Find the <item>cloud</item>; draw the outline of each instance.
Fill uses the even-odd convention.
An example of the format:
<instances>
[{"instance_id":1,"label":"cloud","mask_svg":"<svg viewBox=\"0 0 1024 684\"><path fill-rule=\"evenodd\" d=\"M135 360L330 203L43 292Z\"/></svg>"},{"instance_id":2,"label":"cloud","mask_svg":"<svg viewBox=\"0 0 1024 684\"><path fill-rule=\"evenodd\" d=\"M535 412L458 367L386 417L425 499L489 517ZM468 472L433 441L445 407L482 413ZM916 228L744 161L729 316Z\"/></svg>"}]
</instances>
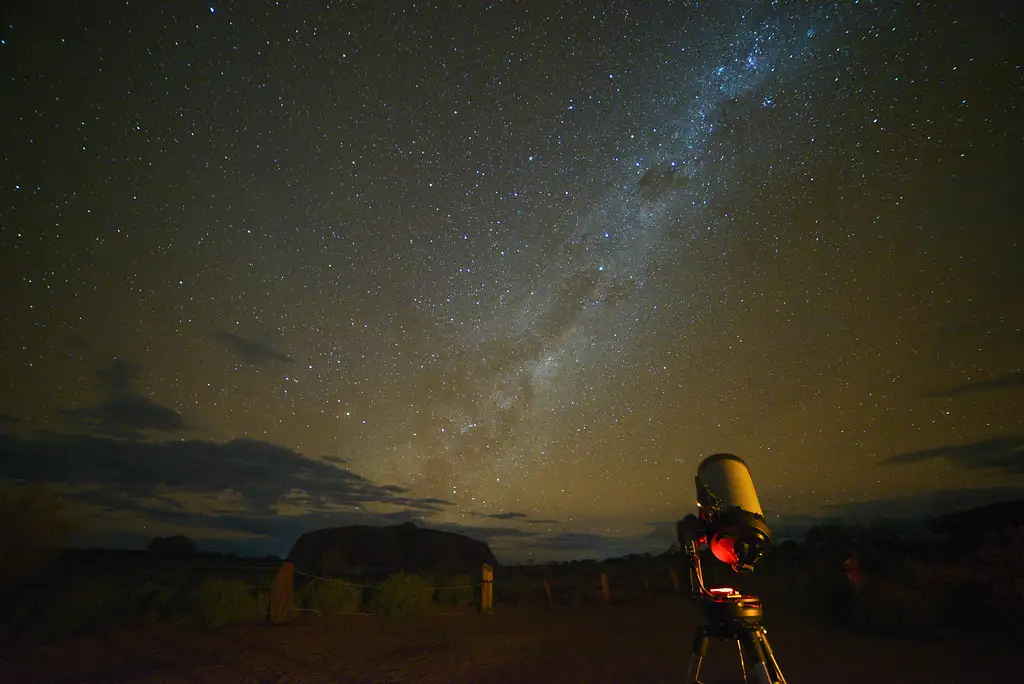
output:
<instances>
[{"instance_id":1,"label":"cloud","mask_svg":"<svg viewBox=\"0 0 1024 684\"><path fill-rule=\"evenodd\" d=\"M24 438L0 435L0 478L59 483L70 485L91 484L90 496L93 503L107 502L112 507L124 507L126 498L155 498L166 492L217 493L228 491L237 492L252 513L275 514L275 506L297 492L304 492L303 511L333 514L348 508L358 509L374 503L429 514L445 509L449 502L433 498L421 499L396 493L392 488L378 485L351 471L325 462L308 459L286 448L257 440L239 439L223 444L198 440L159 442L128 441L97 436L79 436L61 440Z\"/></svg>"},{"instance_id":2,"label":"cloud","mask_svg":"<svg viewBox=\"0 0 1024 684\"><path fill-rule=\"evenodd\" d=\"M1002 389L1024 386L1024 371L1018 370L1004 375L989 379L955 386L930 393L926 396L933 398L940 398L960 396Z\"/></svg>"},{"instance_id":3,"label":"cloud","mask_svg":"<svg viewBox=\"0 0 1024 684\"><path fill-rule=\"evenodd\" d=\"M429 523L430 527L454 532L485 541L489 544L495 544L499 546L508 541L537 538L541 533L514 527L496 527L467 525L456 523Z\"/></svg>"},{"instance_id":4,"label":"cloud","mask_svg":"<svg viewBox=\"0 0 1024 684\"><path fill-rule=\"evenodd\" d=\"M499 513L474 513L474 515L488 519L523 522L529 524L557 524L559 521L551 519L532 518L527 514L519 512L503 512Z\"/></svg>"},{"instance_id":5,"label":"cloud","mask_svg":"<svg viewBox=\"0 0 1024 684\"><path fill-rule=\"evenodd\" d=\"M269 346L241 336L229 331L221 331L217 333L217 337L228 344L228 346L246 362L253 365L263 365L271 363L293 364L295 360L287 355Z\"/></svg>"},{"instance_id":6,"label":"cloud","mask_svg":"<svg viewBox=\"0 0 1024 684\"><path fill-rule=\"evenodd\" d=\"M940 459L945 459L953 462L962 467L970 469L991 469L1002 470L1015 474L1024 474L1024 437L1014 436L1005 436L959 445L949 445L893 455L879 462L884 465L910 464Z\"/></svg>"},{"instance_id":7,"label":"cloud","mask_svg":"<svg viewBox=\"0 0 1024 684\"><path fill-rule=\"evenodd\" d=\"M657 539L649 534L625 536L615 536L584 532L562 532L535 539L532 544L538 555L565 559L570 558L592 558L599 559L619 557L634 553L663 553L672 542Z\"/></svg>"},{"instance_id":8,"label":"cloud","mask_svg":"<svg viewBox=\"0 0 1024 684\"><path fill-rule=\"evenodd\" d=\"M448 507L454 505L451 501L433 497L424 497L416 500L421 506L431 506L437 508Z\"/></svg>"},{"instance_id":9,"label":"cloud","mask_svg":"<svg viewBox=\"0 0 1024 684\"><path fill-rule=\"evenodd\" d=\"M668 544L677 541L677 531L676 520L668 521L657 521L645 523L645 527L652 528L648 536ZM680 514L680 518L684 517Z\"/></svg>"},{"instance_id":10,"label":"cloud","mask_svg":"<svg viewBox=\"0 0 1024 684\"><path fill-rule=\"evenodd\" d=\"M47 481L59 489L72 510L78 510L89 525L76 544L140 549L157 534L165 535L181 531L196 539L210 541L202 547L255 555L272 553L283 556L300 535L311 530L356 524L391 525L409 521L424 523L453 504L442 499L410 496L405 488L378 484L333 462L308 459L284 447L249 439L238 439L224 444L205 441L132 441L93 435L71 435L27 438L0 434L0 480ZM484 539L474 529L455 526L450 529ZM492 535L508 537L516 532L492 530Z\"/></svg>"},{"instance_id":11,"label":"cloud","mask_svg":"<svg viewBox=\"0 0 1024 684\"><path fill-rule=\"evenodd\" d=\"M579 532L564 532L549 537L543 540L543 547L551 550L564 551L579 551L590 550L607 545L610 538L603 535Z\"/></svg>"},{"instance_id":12,"label":"cloud","mask_svg":"<svg viewBox=\"0 0 1024 684\"><path fill-rule=\"evenodd\" d=\"M337 460L312 460L284 447L252 439L237 439L224 444L201 440L160 441L113 438L107 435L52 434L28 437L0 434L0 480L48 482L58 488L71 507L90 523L76 544L142 548L157 534L165 535L181 531L205 543L202 548L258 555L272 553L283 556L300 535L311 530L350 525L389 525L410 522L463 534L515 553L518 545L542 539L543 533L528 529L537 521L524 518L525 514L494 514L493 521L510 520L517 525L476 526L436 522L432 519L454 505L443 498L414 496L403 486L376 483L337 464Z\"/></svg>"},{"instance_id":13,"label":"cloud","mask_svg":"<svg viewBox=\"0 0 1024 684\"><path fill-rule=\"evenodd\" d=\"M386 526L412 521L422 523L421 519L407 511L380 512L376 513L352 509L333 513L314 512L299 516L285 516L270 514L230 514L214 516L184 510L142 505L137 502L126 502L123 506L112 508L93 507L92 518L103 518L95 528L80 536L76 543L82 546L95 546L123 548L144 548L153 537L182 533L198 541L202 550L231 551L245 555L260 556L270 554L285 557L299 536L313 530L352 525Z\"/></svg>"},{"instance_id":14,"label":"cloud","mask_svg":"<svg viewBox=\"0 0 1024 684\"><path fill-rule=\"evenodd\" d=\"M854 521L867 522L883 518L896 519L911 519L926 520L959 511L1011 500L1020 500L1023 496L1021 487L1007 486L1000 487L939 490L865 501L856 501L833 504L823 507L829 518L838 518L848 522ZM788 522L796 519L785 517Z\"/></svg>"},{"instance_id":15,"label":"cloud","mask_svg":"<svg viewBox=\"0 0 1024 684\"><path fill-rule=\"evenodd\" d=\"M180 431L188 428L180 414L145 397L133 394L105 399L98 406L82 409L72 409L62 410L61 414L77 425L98 433L127 438L139 438L143 431L150 430L165 432Z\"/></svg>"},{"instance_id":16,"label":"cloud","mask_svg":"<svg viewBox=\"0 0 1024 684\"><path fill-rule=\"evenodd\" d=\"M95 377L100 390L106 395L115 395L134 393L134 386L141 371L139 367L124 359L114 358L108 366L99 368L95 373Z\"/></svg>"},{"instance_id":17,"label":"cloud","mask_svg":"<svg viewBox=\"0 0 1024 684\"><path fill-rule=\"evenodd\" d=\"M780 515L777 519L769 521L776 540L789 539L803 540L808 530L813 526L832 523L849 525L858 524L868 524L881 520L898 522L903 529L924 531L927 521L952 513L1000 502L1022 499L1021 486L1007 486L985 488L964 488L918 492L881 499L841 502L822 506L818 513L806 512Z\"/></svg>"},{"instance_id":18,"label":"cloud","mask_svg":"<svg viewBox=\"0 0 1024 684\"><path fill-rule=\"evenodd\" d=\"M529 517L525 513L511 512L505 512L507 513L484 514L484 517L502 520L524 520Z\"/></svg>"},{"instance_id":19,"label":"cloud","mask_svg":"<svg viewBox=\"0 0 1024 684\"><path fill-rule=\"evenodd\" d=\"M104 397L98 405L75 409L64 409L59 412L76 427L95 434L126 439L142 439L147 431L168 432L186 431L189 427L178 412L138 393L134 386L140 371L138 367L125 360L115 358L108 365L95 370L95 380Z\"/></svg>"}]
</instances>

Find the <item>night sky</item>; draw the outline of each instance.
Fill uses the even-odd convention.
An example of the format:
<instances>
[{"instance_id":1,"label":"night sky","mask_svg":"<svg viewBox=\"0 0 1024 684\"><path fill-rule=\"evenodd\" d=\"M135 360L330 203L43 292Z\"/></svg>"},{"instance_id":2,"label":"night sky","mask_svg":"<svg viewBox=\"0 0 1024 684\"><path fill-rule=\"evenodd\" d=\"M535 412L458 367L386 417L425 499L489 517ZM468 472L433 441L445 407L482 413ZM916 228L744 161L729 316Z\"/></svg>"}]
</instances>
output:
<instances>
[{"instance_id":1,"label":"night sky","mask_svg":"<svg viewBox=\"0 0 1024 684\"><path fill-rule=\"evenodd\" d=\"M340 3L89 3L4 3L0 17L0 479L50 482L85 523L79 543L141 547L156 534L188 533L204 549L283 554L301 532L335 525L413 520L487 539L501 560L596 557L668 548L671 522L694 510L694 473L703 456L726 450L747 460L770 522L782 531L825 517L924 516L1020 495L1024 485L1024 125L1024 33L1015 3L807 2L477 2L424 4L388 0Z\"/></svg>"}]
</instances>

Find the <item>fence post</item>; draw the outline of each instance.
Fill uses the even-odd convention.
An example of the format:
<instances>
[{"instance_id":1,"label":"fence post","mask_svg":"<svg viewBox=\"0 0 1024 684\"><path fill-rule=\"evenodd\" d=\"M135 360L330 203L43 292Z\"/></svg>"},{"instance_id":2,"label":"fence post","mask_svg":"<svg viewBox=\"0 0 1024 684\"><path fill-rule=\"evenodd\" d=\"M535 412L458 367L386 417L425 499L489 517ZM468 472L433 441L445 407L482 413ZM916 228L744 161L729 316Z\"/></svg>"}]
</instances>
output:
<instances>
[{"instance_id":1,"label":"fence post","mask_svg":"<svg viewBox=\"0 0 1024 684\"><path fill-rule=\"evenodd\" d=\"M481 612L487 614L491 614L493 610L493 567L489 564L485 562L482 567L481 602Z\"/></svg>"},{"instance_id":2,"label":"fence post","mask_svg":"<svg viewBox=\"0 0 1024 684\"><path fill-rule=\"evenodd\" d=\"M280 623L284 618L288 609L291 605L293 591L295 566L293 562L287 561L282 564L277 573L271 589L269 612L269 619L271 623Z\"/></svg>"},{"instance_id":3,"label":"fence post","mask_svg":"<svg viewBox=\"0 0 1024 684\"><path fill-rule=\"evenodd\" d=\"M603 598L606 604L610 604L611 602L610 589L608 579L606 573L602 572L600 576L601 584L601 589Z\"/></svg>"},{"instance_id":4,"label":"fence post","mask_svg":"<svg viewBox=\"0 0 1024 684\"><path fill-rule=\"evenodd\" d=\"M674 591L677 596L679 595L679 577L677 572L675 568L670 568L671 579Z\"/></svg>"},{"instance_id":5,"label":"fence post","mask_svg":"<svg viewBox=\"0 0 1024 684\"><path fill-rule=\"evenodd\" d=\"M549 604L549 606L553 606L553 599L550 582L550 578L544 578L543 582L545 590Z\"/></svg>"}]
</instances>

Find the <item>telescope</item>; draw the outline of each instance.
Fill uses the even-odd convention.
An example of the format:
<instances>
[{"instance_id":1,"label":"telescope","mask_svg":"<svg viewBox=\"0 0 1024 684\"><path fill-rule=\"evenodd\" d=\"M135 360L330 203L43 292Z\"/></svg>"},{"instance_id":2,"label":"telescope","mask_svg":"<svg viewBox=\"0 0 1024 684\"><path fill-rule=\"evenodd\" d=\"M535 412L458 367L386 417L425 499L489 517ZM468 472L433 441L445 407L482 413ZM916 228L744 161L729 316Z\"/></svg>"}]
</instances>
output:
<instances>
[{"instance_id":1,"label":"telescope","mask_svg":"<svg viewBox=\"0 0 1024 684\"><path fill-rule=\"evenodd\" d=\"M706 528L705 535L714 557L728 565L735 571L752 571L755 564L771 546L771 534L758 499L748 467L740 458L731 454L715 454L707 458L700 464L695 479L697 491L697 503L700 519Z\"/></svg>"},{"instance_id":2,"label":"telescope","mask_svg":"<svg viewBox=\"0 0 1024 684\"><path fill-rule=\"evenodd\" d=\"M686 682L690 684L701 684L700 671L707 654L709 641L713 638L735 641L738 645L740 664L744 682L752 681L758 684L786 684L767 638L767 631L761 623L763 611L759 597L744 595L732 587L705 587L699 551L706 544L714 557L737 572L750 572L771 546L771 532L761 508L749 469L743 460L733 454L719 453L706 457L698 467L696 478L697 515L691 514L677 522L677 537L688 563L691 594L702 614L703 623L696 628Z\"/></svg>"}]
</instances>

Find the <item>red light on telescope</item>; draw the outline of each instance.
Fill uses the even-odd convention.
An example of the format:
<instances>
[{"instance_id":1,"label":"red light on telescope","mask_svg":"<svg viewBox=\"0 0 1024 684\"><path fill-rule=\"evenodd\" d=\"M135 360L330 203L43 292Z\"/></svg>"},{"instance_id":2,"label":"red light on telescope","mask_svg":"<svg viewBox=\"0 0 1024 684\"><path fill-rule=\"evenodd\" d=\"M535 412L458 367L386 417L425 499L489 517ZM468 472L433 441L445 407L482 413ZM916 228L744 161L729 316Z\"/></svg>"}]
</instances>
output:
<instances>
[{"instance_id":1,"label":"red light on telescope","mask_svg":"<svg viewBox=\"0 0 1024 684\"><path fill-rule=\"evenodd\" d=\"M710 545L713 555L720 561L729 565L734 565L739 563L739 557L735 550L735 539L731 537L716 537L710 541Z\"/></svg>"}]
</instances>

